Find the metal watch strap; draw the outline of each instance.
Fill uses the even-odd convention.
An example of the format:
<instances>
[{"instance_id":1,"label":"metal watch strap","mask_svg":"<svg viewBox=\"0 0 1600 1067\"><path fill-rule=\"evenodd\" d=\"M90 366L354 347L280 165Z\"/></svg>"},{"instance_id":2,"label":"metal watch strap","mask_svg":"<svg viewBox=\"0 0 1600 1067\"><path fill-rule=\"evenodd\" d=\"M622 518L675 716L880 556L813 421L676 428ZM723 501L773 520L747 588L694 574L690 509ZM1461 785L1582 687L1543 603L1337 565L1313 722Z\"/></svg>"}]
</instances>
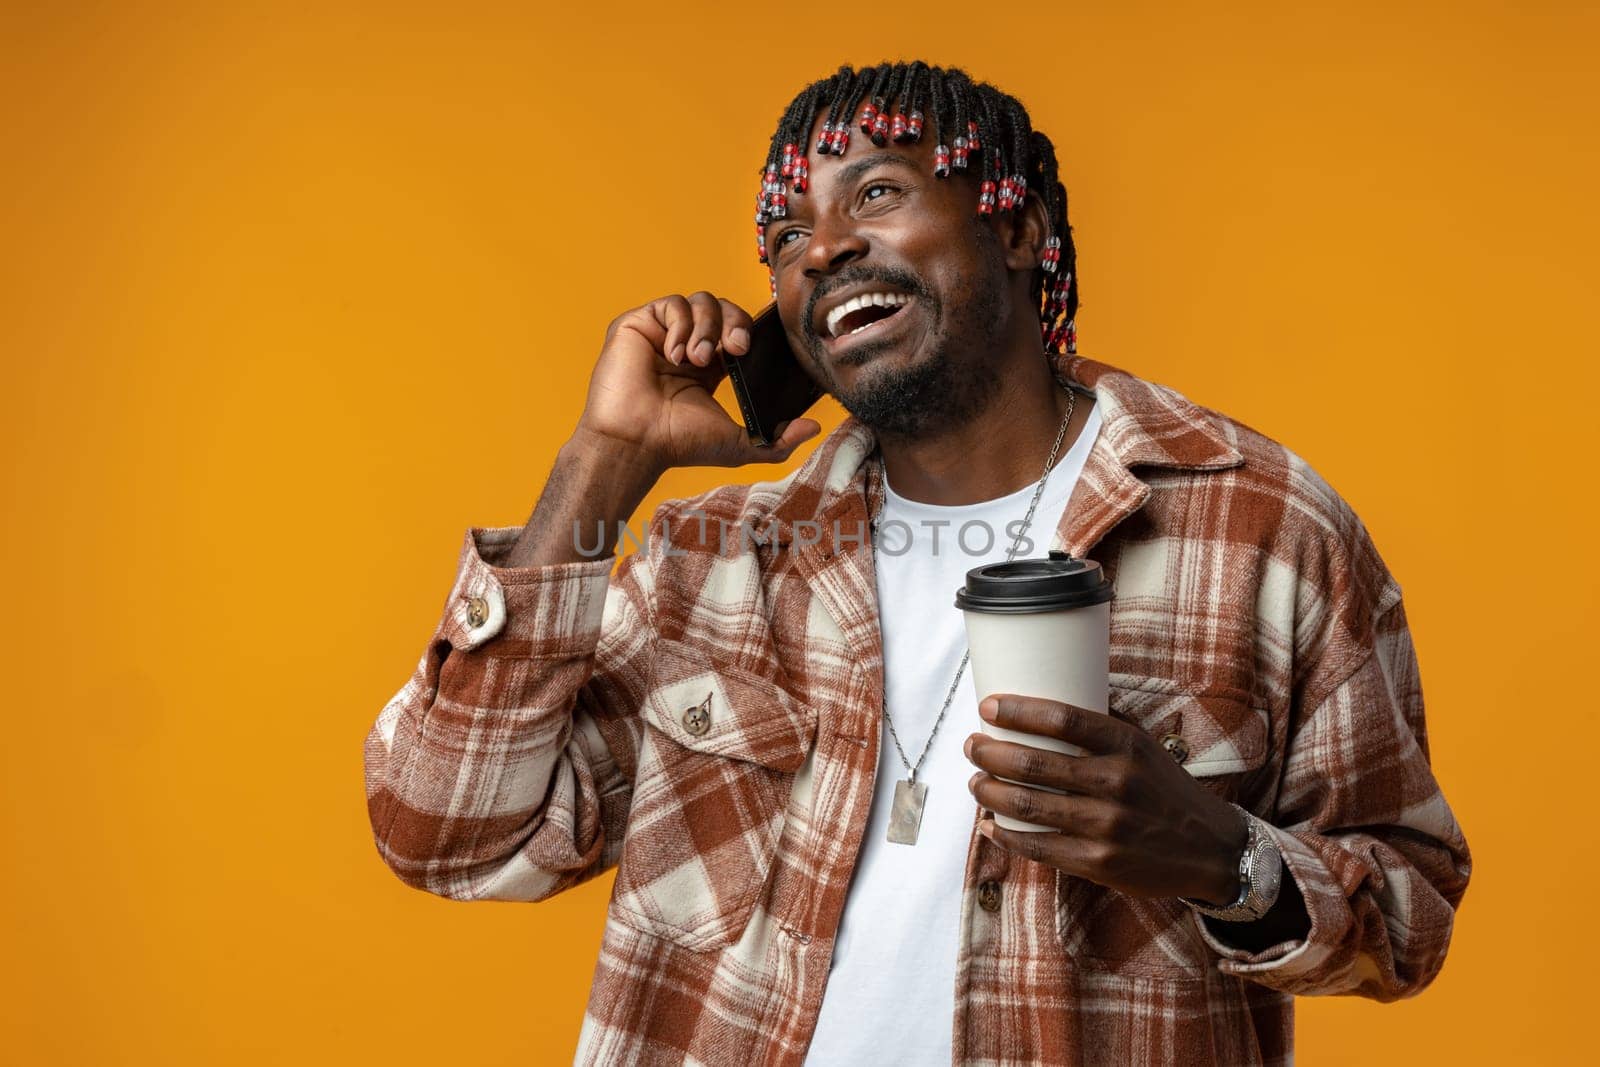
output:
<instances>
[{"instance_id":1,"label":"metal watch strap","mask_svg":"<svg viewBox=\"0 0 1600 1067\"><path fill-rule=\"evenodd\" d=\"M1282 858L1270 834L1266 833L1256 817L1234 803L1235 809L1245 821L1248 836L1239 864L1240 894L1230 905L1219 906L1188 898L1180 898L1193 909L1207 916L1225 921L1254 921L1265 915L1275 902L1279 893L1283 871Z\"/></svg>"}]
</instances>

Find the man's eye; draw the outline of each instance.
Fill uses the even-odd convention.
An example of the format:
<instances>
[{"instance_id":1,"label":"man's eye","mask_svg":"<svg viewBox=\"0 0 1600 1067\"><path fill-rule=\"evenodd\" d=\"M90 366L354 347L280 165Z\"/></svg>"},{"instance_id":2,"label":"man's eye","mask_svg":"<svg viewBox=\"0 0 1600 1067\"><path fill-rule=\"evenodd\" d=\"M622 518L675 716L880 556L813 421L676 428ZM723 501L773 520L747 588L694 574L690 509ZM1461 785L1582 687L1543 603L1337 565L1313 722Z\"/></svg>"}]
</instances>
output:
<instances>
[{"instance_id":1,"label":"man's eye","mask_svg":"<svg viewBox=\"0 0 1600 1067\"><path fill-rule=\"evenodd\" d=\"M863 199L870 200L881 199L882 197L873 195L875 190L881 190L887 193L894 192L896 187L883 183L873 183L863 189Z\"/></svg>"},{"instance_id":2,"label":"man's eye","mask_svg":"<svg viewBox=\"0 0 1600 1067\"><path fill-rule=\"evenodd\" d=\"M774 247L780 249L789 243L788 238L799 235L795 229L791 228L783 231L778 237L774 243Z\"/></svg>"}]
</instances>

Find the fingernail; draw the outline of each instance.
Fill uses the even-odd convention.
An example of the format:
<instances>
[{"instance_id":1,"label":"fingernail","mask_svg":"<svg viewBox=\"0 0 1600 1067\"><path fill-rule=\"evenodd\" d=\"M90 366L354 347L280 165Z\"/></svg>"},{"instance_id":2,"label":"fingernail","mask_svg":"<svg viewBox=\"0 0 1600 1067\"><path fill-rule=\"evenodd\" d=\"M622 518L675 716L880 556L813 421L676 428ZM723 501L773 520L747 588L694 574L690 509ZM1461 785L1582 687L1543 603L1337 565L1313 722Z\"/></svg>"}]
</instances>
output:
<instances>
[{"instance_id":1,"label":"fingernail","mask_svg":"<svg viewBox=\"0 0 1600 1067\"><path fill-rule=\"evenodd\" d=\"M993 722L997 719L998 709L998 703L997 699L993 697L989 697L981 702L979 708L980 716L987 721Z\"/></svg>"},{"instance_id":2,"label":"fingernail","mask_svg":"<svg viewBox=\"0 0 1600 1067\"><path fill-rule=\"evenodd\" d=\"M993 835L994 825L991 820L985 819L979 822L977 826L978 832L986 838L993 840Z\"/></svg>"},{"instance_id":3,"label":"fingernail","mask_svg":"<svg viewBox=\"0 0 1600 1067\"><path fill-rule=\"evenodd\" d=\"M969 736L964 743L963 751L966 758L971 759L973 744L973 738Z\"/></svg>"},{"instance_id":4,"label":"fingernail","mask_svg":"<svg viewBox=\"0 0 1600 1067\"><path fill-rule=\"evenodd\" d=\"M969 792L974 790L976 784L983 773L980 771L973 774L969 779L968 788L969 786Z\"/></svg>"},{"instance_id":5,"label":"fingernail","mask_svg":"<svg viewBox=\"0 0 1600 1067\"><path fill-rule=\"evenodd\" d=\"M714 351L714 347L711 341L707 339L701 341L696 347L696 352L701 358L709 360Z\"/></svg>"},{"instance_id":6,"label":"fingernail","mask_svg":"<svg viewBox=\"0 0 1600 1067\"><path fill-rule=\"evenodd\" d=\"M735 346L742 350L747 349L750 343L750 336L748 330L742 327L737 327L730 331L729 340L730 345Z\"/></svg>"}]
</instances>

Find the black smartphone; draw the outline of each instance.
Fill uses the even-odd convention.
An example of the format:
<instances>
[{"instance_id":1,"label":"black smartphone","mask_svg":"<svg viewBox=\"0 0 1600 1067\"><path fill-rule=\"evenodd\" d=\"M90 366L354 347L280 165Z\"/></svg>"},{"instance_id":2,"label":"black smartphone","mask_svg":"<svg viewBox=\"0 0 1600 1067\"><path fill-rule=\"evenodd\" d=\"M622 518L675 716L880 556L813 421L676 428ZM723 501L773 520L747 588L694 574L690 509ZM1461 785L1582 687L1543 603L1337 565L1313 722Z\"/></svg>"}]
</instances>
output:
<instances>
[{"instance_id":1,"label":"black smartphone","mask_svg":"<svg viewBox=\"0 0 1600 1067\"><path fill-rule=\"evenodd\" d=\"M749 350L742 355L722 355L722 361L736 397L750 438L763 445L773 444L777 425L802 415L822 396L822 389L806 372L790 348L774 303L769 305L754 317Z\"/></svg>"}]
</instances>

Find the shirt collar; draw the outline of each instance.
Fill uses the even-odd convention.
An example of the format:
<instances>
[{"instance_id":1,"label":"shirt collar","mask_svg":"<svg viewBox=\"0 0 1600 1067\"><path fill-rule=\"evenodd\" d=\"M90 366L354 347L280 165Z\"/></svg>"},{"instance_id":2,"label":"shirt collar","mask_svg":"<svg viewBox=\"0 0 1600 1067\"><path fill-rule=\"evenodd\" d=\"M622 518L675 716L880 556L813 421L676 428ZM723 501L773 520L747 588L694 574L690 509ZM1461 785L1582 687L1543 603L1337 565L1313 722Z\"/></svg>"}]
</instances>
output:
<instances>
[{"instance_id":1,"label":"shirt collar","mask_svg":"<svg viewBox=\"0 0 1600 1067\"><path fill-rule=\"evenodd\" d=\"M1085 469L1124 486L1140 480L1129 472L1136 466L1193 470L1222 470L1240 465L1244 458L1231 441L1230 427L1221 415L1198 406L1169 387L1136 376L1109 364L1074 355L1063 357L1061 369L1065 378L1093 394L1100 409L1102 424ZM876 438L872 430L851 416L830 433L795 471L776 485L778 495L768 512L789 520L808 519L828 509L839 494L862 490L862 464L875 448ZM1148 491L1136 493L1140 504Z\"/></svg>"}]
</instances>

